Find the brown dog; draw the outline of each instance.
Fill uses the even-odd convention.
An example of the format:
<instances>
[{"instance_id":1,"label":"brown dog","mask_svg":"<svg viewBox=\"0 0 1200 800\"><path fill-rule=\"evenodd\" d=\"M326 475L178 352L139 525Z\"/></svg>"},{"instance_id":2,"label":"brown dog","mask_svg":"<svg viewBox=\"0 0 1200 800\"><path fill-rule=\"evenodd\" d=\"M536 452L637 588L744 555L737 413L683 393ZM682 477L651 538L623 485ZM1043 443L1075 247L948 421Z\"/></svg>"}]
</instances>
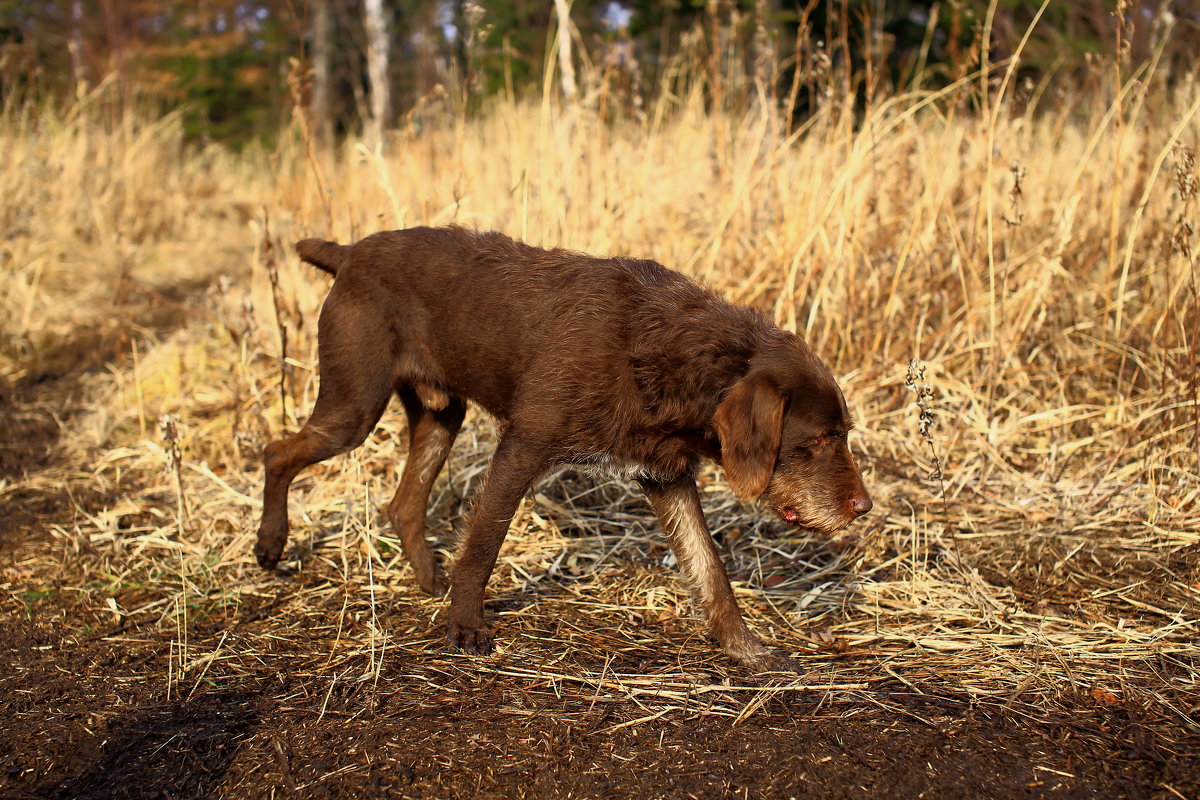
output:
<instances>
[{"instance_id":1,"label":"brown dog","mask_svg":"<svg viewBox=\"0 0 1200 800\"><path fill-rule=\"evenodd\" d=\"M255 551L261 567L274 569L287 540L287 489L298 471L361 444L374 428L394 391L409 415L410 450L403 476L388 511L422 589L440 595L445 585L424 537L427 498L464 417L467 401L478 403L496 419L502 433L451 574L447 637L452 644L471 653L490 653L493 638L483 619L483 593L515 510L534 480L558 463L609 465L634 476L646 493L716 638L730 658L757 669L789 668L791 660L768 649L745 625L703 516L694 479L700 459L718 460L739 498L763 496L785 522L828 533L841 529L873 506L846 443L851 423L844 399L831 373L803 340L776 327L755 310L730 304L656 262L534 248L497 233L479 233L451 226L378 233L349 246L308 238L296 246L303 260L337 276L319 318L320 391L311 417L299 433L266 447L263 515Z\"/></svg>"}]
</instances>

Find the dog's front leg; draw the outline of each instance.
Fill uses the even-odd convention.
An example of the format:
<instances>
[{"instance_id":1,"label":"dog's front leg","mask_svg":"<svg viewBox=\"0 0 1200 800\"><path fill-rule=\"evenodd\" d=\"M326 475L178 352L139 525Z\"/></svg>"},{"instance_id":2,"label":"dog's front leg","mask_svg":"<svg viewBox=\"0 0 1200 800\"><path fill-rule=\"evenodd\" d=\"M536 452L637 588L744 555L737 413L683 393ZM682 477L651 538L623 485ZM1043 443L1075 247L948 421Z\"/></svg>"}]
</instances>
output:
<instances>
[{"instance_id":1,"label":"dog's front leg","mask_svg":"<svg viewBox=\"0 0 1200 800\"><path fill-rule=\"evenodd\" d=\"M710 628L725 652L737 663L762 671L796 670L796 664L793 660L768 648L746 625L736 602L725 570L706 523L693 476L686 475L674 481L661 482L644 479L640 482L667 535L668 540L693 595L701 606Z\"/></svg>"},{"instance_id":2,"label":"dog's front leg","mask_svg":"<svg viewBox=\"0 0 1200 800\"><path fill-rule=\"evenodd\" d=\"M467 652L485 655L491 652L493 635L483 622L483 597L486 584L493 570L498 553L518 504L533 482L547 468L546 448L537 446L510 430L504 434L497 447L484 482L476 497L473 513L452 570L451 579L451 601L448 613L447 638L451 644Z\"/></svg>"}]
</instances>

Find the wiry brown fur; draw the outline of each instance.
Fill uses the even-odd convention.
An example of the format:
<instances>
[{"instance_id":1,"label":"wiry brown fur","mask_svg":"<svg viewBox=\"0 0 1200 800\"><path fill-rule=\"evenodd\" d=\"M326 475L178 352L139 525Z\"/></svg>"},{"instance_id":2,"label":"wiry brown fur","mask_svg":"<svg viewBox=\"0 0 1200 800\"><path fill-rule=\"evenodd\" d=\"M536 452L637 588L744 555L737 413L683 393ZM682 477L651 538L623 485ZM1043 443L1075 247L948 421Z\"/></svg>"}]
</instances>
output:
<instances>
[{"instance_id":1,"label":"wiry brown fur","mask_svg":"<svg viewBox=\"0 0 1200 800\"><path fill-rule=\"evenodd\" d=\"M722 462L734 490L746 499L762 495L785 520L828 532L840 529L872 505L845 442L850 422L843 397L829 371L801 338L780 330L753 309L732 305L656 262L534 248L497 233L480 233L454 227L376 233L349 247L309 238L296 246L303 259L337 276L319 318L320 391L312 416L299 434L267 446L263 518L255 550L261 566L273 569L287 540L287 486L303 467L360 445L378 421L392 393L399 395L410 420L410 457L389 512L422 588L441 593L445 586L423 536L428 493L462 421L466 400L482 405L497 421L502 433L452 572L448 639L471 652L490 652L492 638L481 617L484 588L517 504L536 478L554 465L571 462L617 466L634 475L646 492L717 639L734 659L758 668L782 667L788 660L767 650L744 624L704 521L693 478L702 457Z\"/></svg>"}]
</instances>

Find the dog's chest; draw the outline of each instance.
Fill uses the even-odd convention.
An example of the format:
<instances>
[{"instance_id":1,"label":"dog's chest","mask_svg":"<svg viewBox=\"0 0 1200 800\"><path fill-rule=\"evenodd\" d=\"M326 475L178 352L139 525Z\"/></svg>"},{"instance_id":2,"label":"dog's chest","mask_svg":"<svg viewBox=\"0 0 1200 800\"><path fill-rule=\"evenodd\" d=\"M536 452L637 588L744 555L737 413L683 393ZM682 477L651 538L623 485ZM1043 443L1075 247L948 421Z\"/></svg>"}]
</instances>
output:
<instances>
[{"instance_id":1,"label":"dog's chest","mask_svg":"<svg viewBox=\"0 0 1200 800\"><path fill-rule=\"evenodd\" d=\"M655 477L645 465L631 461L616 458L606 453L584 459L579 462L578 466L596 480L605 480L613 478L629 481L651 479Z\"/></svg>"}]
</instances>

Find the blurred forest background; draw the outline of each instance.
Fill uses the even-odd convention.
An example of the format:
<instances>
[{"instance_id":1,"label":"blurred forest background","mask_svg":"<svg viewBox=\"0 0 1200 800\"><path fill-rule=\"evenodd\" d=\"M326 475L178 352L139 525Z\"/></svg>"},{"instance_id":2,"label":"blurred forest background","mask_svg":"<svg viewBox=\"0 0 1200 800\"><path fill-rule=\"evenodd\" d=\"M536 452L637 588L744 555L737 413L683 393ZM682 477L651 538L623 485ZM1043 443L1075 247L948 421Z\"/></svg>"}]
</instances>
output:
<instances>
[{"instance_id":1,"label":"blurred forest background","mask_svg":"<svg viewBox=\"0 0 1200 800\"><path fill-rule=\"evenodd\" d=\"M680 64L707 65L709 94L721 95L722 59L737 58L748 83L796 113L818 106L830 72L839 76L838 88L873 97L960 80L980 64L983 29L989 30L991 63L1000 63L1017 48L1041 4L1024 0L924 2L869 0L670 0L663 2L488 0L477 2L393 0L57 0L51 2L0 0L0 99L71 98L108 79L118 84L125 96L186 110L185 131L192 138L235 144L276 134L299 95L311 108L314 131L321 136L387 129L410 121L423 102L444 97L469 108L472 97L537 90L556 54L572 53L561 89L609 113L637 112L693 74ZM1125 64L1140 64L1157 55L1165 74L1189 73L1200 50L1200 3L1195 0L1049 2L1022 52L1018 77L1032 81L1061 73L1085 83L1095 77L1094 62L1118 51ZM556 5L570 12L566 50L548 53L557 28ZM725 89L728 97L753 98L756 93Z\"/></svg>"}]
</instances>

